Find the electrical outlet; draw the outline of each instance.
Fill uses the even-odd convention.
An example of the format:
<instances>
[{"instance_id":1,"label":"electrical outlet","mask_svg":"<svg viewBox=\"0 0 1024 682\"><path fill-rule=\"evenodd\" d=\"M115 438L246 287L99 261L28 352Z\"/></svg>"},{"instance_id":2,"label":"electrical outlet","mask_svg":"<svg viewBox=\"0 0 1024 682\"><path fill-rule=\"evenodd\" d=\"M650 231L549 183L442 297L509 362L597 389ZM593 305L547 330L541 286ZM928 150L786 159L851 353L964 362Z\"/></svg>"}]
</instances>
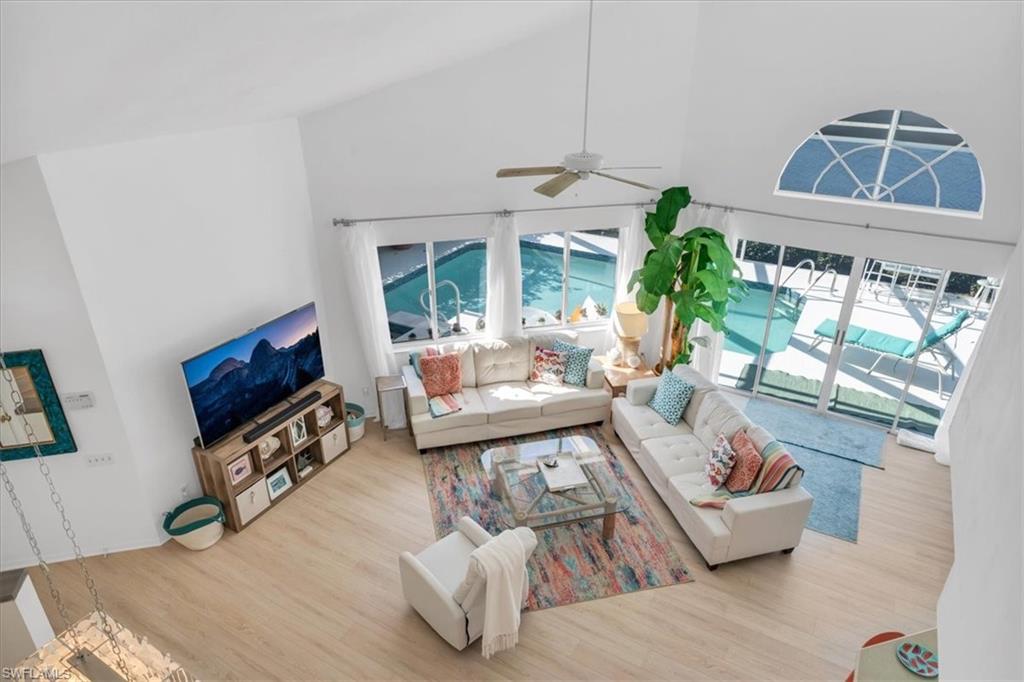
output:
<instances>
[{"instance_id":1,"label":"electrical outlet","mask_svg":"<svg viewBox=\"0 0 1024 682\"><path fill-rule=\"evenodd\" d=\"M95 467L112 465L114 461L114 455L111 453L101 453L103 454L86 455L86 466L91 467Z\"/></svg>"},{"instance_id":2,"label":"electrical outlet","mask_svg":"<svg viewBox=\"0 0 1024 682\"><path fill-rule=\"evenodd\" d=\"M75 410L86 409L94 407L95 401L93 393L89 391L81 391L83 392L67 393L61 395L61 400L65 408L69 410Z\"/></svg>"},{"instance_id":3,"label":"electrical outlet","mask_svg":"<svg viewBox=\"0 0 1024 682\"><path fill-rule=\"evenodd\" d=\"M362 387L362 393L364 396L368 396L370 392L370 391L369 387Z\"/></svg>"},{"instance_id":4,"label":"electrical outlet","mask_svg":"<svg viewBox=\"0 0 1024 682\"><path fill-rule=\"evenodd\" d=\"M188 485L182 485L180 489L180 495L182 500L186 500L189 498Z\"/></svg>"}]
</instances>

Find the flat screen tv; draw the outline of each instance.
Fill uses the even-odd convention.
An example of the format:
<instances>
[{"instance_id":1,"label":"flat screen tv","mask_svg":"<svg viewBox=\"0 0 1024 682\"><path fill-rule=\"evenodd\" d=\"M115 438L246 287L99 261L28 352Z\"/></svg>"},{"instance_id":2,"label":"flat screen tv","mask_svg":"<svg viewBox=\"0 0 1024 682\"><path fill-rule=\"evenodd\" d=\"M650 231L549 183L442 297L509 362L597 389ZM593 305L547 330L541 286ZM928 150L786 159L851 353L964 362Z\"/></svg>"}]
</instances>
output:
<instances>
[{"instance_id":1,"label":"flat screen tv","mask_svg":"<svg viewBox=\"0 0 1024 682\"><path fill-rule=\"evenodd\" d=\"M268 322L234 339L217 346L182 363L202 446L208 448L234 429L249 421L309 384L325 376L314 302L304 306Z\"/></svg>"}]
</instances>

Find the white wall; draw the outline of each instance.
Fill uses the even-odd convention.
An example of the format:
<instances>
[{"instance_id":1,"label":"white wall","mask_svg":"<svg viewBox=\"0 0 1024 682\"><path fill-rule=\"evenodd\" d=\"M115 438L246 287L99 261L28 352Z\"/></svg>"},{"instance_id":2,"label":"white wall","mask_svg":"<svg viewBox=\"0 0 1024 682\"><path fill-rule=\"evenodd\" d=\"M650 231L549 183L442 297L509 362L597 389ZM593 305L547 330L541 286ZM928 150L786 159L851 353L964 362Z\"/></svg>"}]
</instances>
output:
<instances>
[{"instance_id":1,"label":"white wall","mask_svg":"<svg viewBox=\"0 0 1024 682\"><path fill-rule=\"evenodd\" d=\"M496 179L497 167L559 163L563 155L580 149L586 36L586 25L578 20L521 43L301 118L300 122L320 261L335 343L332 349L341 380L353 389L370 385L356 337L342 333L353 317L338 266L338 229L330 227L332 217L364 217L645 200L655 194L597 178L581 182L553 201L531 191L545 178ZM621 172L657 186L677 185L697 15L696 4L632 3L599 3L595 9L589 147L616 165L661 164L663 170ZM419 221L377 225L384 243L485 234L490 216L473 219ZM523 231L609 226L608 221L628 222L628 208L619 215L571 211L546 214L522 214L516 218Z\"/></svg>"},{"instance_id":2,"label":"white wall","mask_svg":"<svg viewBox=\"0 0 1024 682\"><path fill-rule=\"evenodd\" d=\"M923 232L1016 242L1020 223L1021 3L972 2L892 2L869 4L854 2L701 2L696 61L683 162L684 179L698 198L719 203L810 217L898 227ZM959 132L973 148L984 170L987 197L983 219L943 216L871 206L841 204L773 196L774 184L791 153L813 130L839 117L880 108L906 108L935 118ZM857 255L877 256L980 273L1001 273L1012 248L898 236L813 223L775 220L737 214L734 224L740 235Z\"/></svg>"},{"instance_id":3,"label":"white wall","mask_svg":"<svg viewBox=\"0 0 1024 682\"><path fill-rule=\"evenodd\" d=\"M182 486L192 496L200 491L189 448L196 430L179 364L184 359L313 299L319 300L309 204L297 124L291 120L42 156L40 163L121 412L130 447L138 468L151 523L181 501Z\"/></svg>"},{"instance_id":4,"label":"white wall","mask_svg":"<svg viewBox=\"0 0 1024 682\"><path fill-rule=\"evenodd\" d=\"M67 252L38 163L34 158L0 166L0 291L0 346L5 351L42 349L58 392L92 391L97 405L90 409L65 412L79 451L46 458L84 552L94 554L156 544L159 537L140 480L133 454L72 264ZM44 554L48 559L65 559L73 554L35 459L12 461L5 464ZM31 564L35 561L5 491L0 502L0 567L4 570ZM99 467L86 467L87 455L113 454L113 464Z\"/></svg>"},{"instance_id":5,"label":"white wall","mask_svg":"<svg viewBox=\"0 0 1024 682\"><path fill-rule=\"evenodd\" d=\"M966 369L955 415L949 425L954 525L955 561L938 605L938 625L944 679L1024 679L1021 643L1024 639L1024 594L1021 580L1024 569L1024 512L1021 500L1024 480L1024 409L1022 405L1022 271L1024 267L1024 246L1017 246L996 307L983 336Z\"/></svg>"}]
</instances>

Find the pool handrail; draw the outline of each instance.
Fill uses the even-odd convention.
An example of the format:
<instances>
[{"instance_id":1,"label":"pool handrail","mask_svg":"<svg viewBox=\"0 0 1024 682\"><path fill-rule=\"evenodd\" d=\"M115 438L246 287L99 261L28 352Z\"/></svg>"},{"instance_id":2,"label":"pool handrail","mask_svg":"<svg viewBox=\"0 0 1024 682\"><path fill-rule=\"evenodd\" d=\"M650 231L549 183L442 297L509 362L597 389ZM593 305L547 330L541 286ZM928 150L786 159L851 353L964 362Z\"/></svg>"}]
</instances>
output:
<instances>
[{"instance_id":1,"label":"pool handrail","mask_svg":"<svg viewBox=\"0 0 1024 682\"><path fill-rule=\"evenodd\" d=\"M784 287L791 277L795 275L799 269L805 265L805 264L810 266L810 271L808 277L808 283L811 284L816 272L815 263L813 259L809 258L805 258L799 262L779 286Z\"/></svg>"},{"instance_id":2,"label":"pool handrail","mask_svg":"<svg viewBox=\"0 0 1024 682\"><path fill-rule=\"evenodd\" d=\"M449 285L454 289L455 293L456 312L455 321L452 325L451 329L453 333L461 333L461 327L460 323L461 315L461 293L458 286L454 281L445 279L436 283L435 288L435 292L445 285ZM422 308L427 312L428 318L432 315L431 307L424 302L424 295L429 293L429 288L421 291L419 299Z\"/></svg>"}]
</instances>

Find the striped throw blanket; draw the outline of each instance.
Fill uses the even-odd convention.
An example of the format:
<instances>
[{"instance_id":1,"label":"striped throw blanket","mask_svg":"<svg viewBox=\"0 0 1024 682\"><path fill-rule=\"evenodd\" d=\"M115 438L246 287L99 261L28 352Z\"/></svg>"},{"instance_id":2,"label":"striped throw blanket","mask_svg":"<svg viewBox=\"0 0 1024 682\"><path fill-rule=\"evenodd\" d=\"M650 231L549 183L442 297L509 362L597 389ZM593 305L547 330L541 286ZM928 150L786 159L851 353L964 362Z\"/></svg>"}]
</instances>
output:
<instances>
[{"instance_id":1,"label":"striped throw blanket","mask_svg":"<svg viewBox=\"0 0 1024 682\"><path fill-rule=\"evenodd\" d=\"M451 394L445 394L429 399L428 405L432 418L438 418L461 411L462 407L455 395Z\"/></svg>"},{"instance_id":2,"label":"striped throw blanket","mask_svg":"<svg viewBox=\"0 0 1024 682\"><path fill-rule=\"evenodd\" d=\"M689 503L695 506L722 509L730 499L788 488L798 484L803 472L790 454L779 441L770 441L761 452L763 463L756 479L749 492L732 494L723 487L710 494L694 497Z\"/></svg>"}]
</instances>

